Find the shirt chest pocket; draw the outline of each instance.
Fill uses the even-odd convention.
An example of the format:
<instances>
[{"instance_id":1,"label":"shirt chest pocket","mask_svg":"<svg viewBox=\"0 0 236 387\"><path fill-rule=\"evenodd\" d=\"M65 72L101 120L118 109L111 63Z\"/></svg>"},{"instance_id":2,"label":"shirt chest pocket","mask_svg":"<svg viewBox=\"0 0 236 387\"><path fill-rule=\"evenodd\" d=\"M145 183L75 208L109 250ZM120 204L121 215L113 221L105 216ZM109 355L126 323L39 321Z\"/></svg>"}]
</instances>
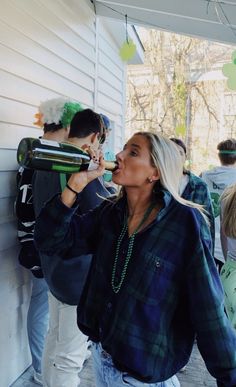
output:
<instances>
[{"instance_id":1,"label":"shirt chest pocket","mask_svg":"<svg viewBox=\"0 0 236 387\"><path fill-rule=\"evenodd\" d=\"M176 265L158 256L151 253L148 253L142 258L145 263L140 266L140 270L136 269L132 271L129 282L127 285L127 292L136 300L149 305L156 305L162 302L167 302L173 297L177 297L178 287L178 271Z\"/></svg>"}]
</instances>

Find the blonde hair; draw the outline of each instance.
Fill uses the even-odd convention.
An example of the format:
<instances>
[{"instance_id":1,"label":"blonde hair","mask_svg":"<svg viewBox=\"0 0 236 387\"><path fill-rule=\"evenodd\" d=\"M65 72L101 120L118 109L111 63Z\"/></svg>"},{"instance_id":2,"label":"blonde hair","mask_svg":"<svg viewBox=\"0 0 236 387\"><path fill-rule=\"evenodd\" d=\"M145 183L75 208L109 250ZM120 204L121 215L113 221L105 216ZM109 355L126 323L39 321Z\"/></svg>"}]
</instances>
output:
<instances>
[{"instance_id":1,"label":"blonde hair","mask_svg":"<svg viewBox=\"0 0 236 387\"><path fill-rule=\"evenodd\" d=\"M221 194L222 214L222 227L223 231L227 237L232 238L236 238L236 184L225 189L222 195Z\"/></svg>"},{"instance_id":2,"label":"blonde hair","mask_svg":"<svg viewBox=\"0 0 236 387\"><path fill-rule=\"evenodd\" d=\"M195 208L199 210L208 223L208 220L204 213L205 211L202 205L184 199L179 195L180 181L182 176L183 170L183 159L179 151L179 146L169 139L160 134L156 134L149 132L137 132L133 135L140 135L145 137L148 141L150 147L151 157L152 164L159 170L160 176L160 182L163 187L170 192L173 197L180 203L189 207Z\"/></svg>"}]
</instances>

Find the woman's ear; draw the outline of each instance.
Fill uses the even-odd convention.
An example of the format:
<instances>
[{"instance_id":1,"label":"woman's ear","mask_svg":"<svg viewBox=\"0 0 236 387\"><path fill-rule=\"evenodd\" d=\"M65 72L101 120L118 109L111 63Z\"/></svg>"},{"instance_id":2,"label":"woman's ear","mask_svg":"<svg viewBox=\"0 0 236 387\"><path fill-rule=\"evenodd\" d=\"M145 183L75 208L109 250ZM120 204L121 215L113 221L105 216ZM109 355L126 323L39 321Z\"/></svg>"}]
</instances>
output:
<instances>
[{"instance_id":1,"label":"woman's ear","mask_svg":"<svg viewBox=\"0 0 236 387\"><path fill-rule=\"evenodd\" d=\"M156 168L155 167L154 173L150 176L149 176L147 180L148 180L148 182L152 184L152 183L156 183L160 178L159 170Z\"/></svg>"},{"instance_id":2,"label":"woman's ear","mask_svg":"<svg viewBox=\"0 0 236 387\"><path fill-rule=\"evenodd\" d=\"M155 167L155 171L151 177L152 181L155 182L159 180L160 180L160 173L158 169L156 168Z\"/></svg>"}]
</instances>

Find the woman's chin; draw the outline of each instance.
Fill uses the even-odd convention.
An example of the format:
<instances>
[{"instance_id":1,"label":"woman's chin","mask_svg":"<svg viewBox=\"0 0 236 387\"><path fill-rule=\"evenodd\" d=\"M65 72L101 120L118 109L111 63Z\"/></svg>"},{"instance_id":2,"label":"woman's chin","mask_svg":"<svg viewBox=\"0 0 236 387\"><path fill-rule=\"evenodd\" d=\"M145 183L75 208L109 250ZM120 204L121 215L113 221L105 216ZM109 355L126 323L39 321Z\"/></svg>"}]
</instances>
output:
<instances>
[{"instance_id":1,"label":"woman's chin","mask_svg":"<svg viewBox=\"0 0 236 387\"><path fill-rule=\"evenodd\" d=\"M119 172L118 170L114 172L113 171L112 177L112 181L116 184L120 185L122 184L121 181L121 177L119 176Z\"/></svg>"}]
</instances>

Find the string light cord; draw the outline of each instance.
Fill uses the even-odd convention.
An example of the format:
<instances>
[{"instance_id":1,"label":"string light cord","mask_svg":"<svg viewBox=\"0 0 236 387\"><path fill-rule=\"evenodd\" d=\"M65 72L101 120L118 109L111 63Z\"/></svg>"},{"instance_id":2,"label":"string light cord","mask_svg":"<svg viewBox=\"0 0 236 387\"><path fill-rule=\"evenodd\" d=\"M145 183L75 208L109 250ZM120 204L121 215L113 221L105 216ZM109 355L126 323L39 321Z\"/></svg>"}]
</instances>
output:
<instances>
[{"instance_id":1,"label":"string light cord","mask_svg":"<svg viewBox=\"0 0 236 387\"><path fill-rule=\"evenodd\" d=\"M139 23L137 24L142 24L150 27L157 28L163 30L164 28L158 25L146 22L146 21L139 19L133 18L127 14L125 14L113 8L112 7L99 2L99 5L103 6L105 8L109 9L118 14L124 18L126 18L127 17L132 24Z\"/></svg>"},{"instance_id":2,"label":"string light cord","mask_svg":"<svg viewBox=\"0 0 236 387\"><path fill-rule=\"evenodd\" d=\"M224 9L221 1L217 0L215 2L215 11L219 21L223 25L231 30L235 38L236 38L236 33L232 25L229 20L227 15ZM220 8L221 12L223 15L226 21L226 22L223 21L221 16L220 15L218 7Z\"/></svg>"},{"instance_id":3,"label":"string light cord","mask_svg":"<svg viewBox=\"0 0 236 387\"><path fill-rule=\"evenodd\" d=\"M231 1L217 0L204 0L208 3L215 3L217 2L221 4L222 5L229 5L236 6L236 3Z\"/></svg>"},{"instance_id":4,"label":"string light cord","mask_svg":"<svg viewBox=\"0 0 236 387\"><path fill-rule=\"evenodd\" d=\"M125 17L125 21L126 33L126 40L127 44L129 44L128 33L128 18L126 13Z\"/></svg>"}]
</instances>

